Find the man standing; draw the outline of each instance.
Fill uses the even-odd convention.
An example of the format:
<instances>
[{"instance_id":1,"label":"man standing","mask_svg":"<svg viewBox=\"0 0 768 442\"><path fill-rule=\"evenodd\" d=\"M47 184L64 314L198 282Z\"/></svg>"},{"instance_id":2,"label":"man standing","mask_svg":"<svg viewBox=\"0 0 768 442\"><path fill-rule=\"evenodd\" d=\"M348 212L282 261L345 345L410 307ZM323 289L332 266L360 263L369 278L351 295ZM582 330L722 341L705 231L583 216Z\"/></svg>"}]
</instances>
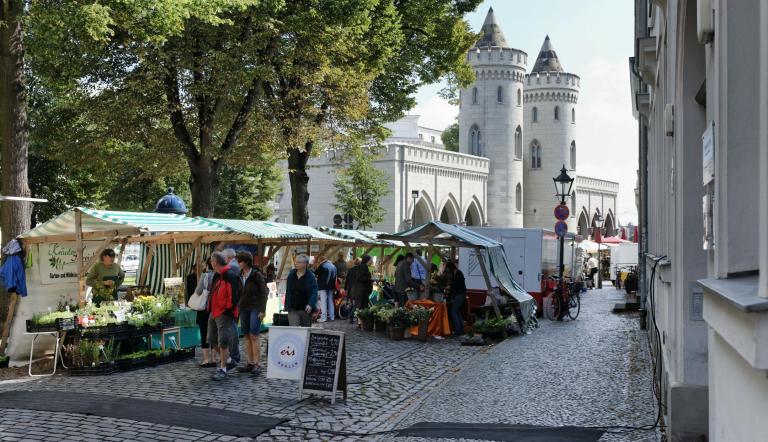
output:
<instances>
[{"instance_id":1,"label":"man standing","mask_svg":"<svg viewBox=\"0 0 768 442\"><path fill-rule=\"evenodd\" d=\"M426 269L422 265L415 256L411 265L411 269L412 279L421 285L426 281L427 275ZM421 257L421 252L417 256Z\"/></svg>"},{"instance_id":2,"label":"man standing","mask_svg":"<svg viewBox=\"0 0 768 442\"><path fill-rule=\"evenodd\" d=\"M232 342L230 349L230 356L231 360L228 364L229 369L233 368L240 362L241 358L239 346L239 332L236 320L233 326L233 331L235 339ZM233 270L238 276L241 270L236 260L236 253L234 249L230 248L226 248L222 252L227 261L227 266Z\"/></svg>"},{"instance_id":3,"label":"man standing","mask_svg":"<svg viewBox=\"0 0 768 442\"><path fill-rule=\"evenodd\" d=\"M265 315L267 300L269 292L264 278L257 268L253 268L253 256L247 251L237 252L236 259L240 269L240 278L242 282L243 289L239 307L240 324L245 338L245 349L246 363L237 368L238 372L248 372L255 376L260 373L260 344L259 339L261 323Z\"/></svg>"},{"instance_id":4,"label":"man standing","mask_svg":"<svg viewBox=\"0 0 768 442\"><path fill-rule=\"evenodd\" d=\"M592 282L591 286L592 286L596 285L595 284L594 278L598 271L598 262L594 255L590 253L590 257L587 262L587 266L589 271L589 276Z\"/></svg>"},{"instance_id":5,"label":"man standing","mask_svg":"<svg viewBox=\"0 0 768 442\"><path fill-rule=\"evenodd\" d=\"M406 290L409 288L416 290L421 290L422 288L421 284L414 280L412 276L412 267L414 260L414 255L410 252L405 255L405 258L397 266L395 272L395 285L394 290L397 297L396 302L396 306L404 305L407 300Z\"/></svg>"},{"instance_id":6,"label":"man standing","mask_svg":"<svg viewBox=\"0 0 768 442\"><path fill-rule=\"evenodd\" d=\"M363 255L360 264L350 269L349 290L347 294L353 301L354 308L358 308L362 309L367 308L371 294L373 290L372 277L369 267L371 260L370 255ZM350 316L350 322L353 322L354 310Z\"/></svg>"},{"instance_id":7,"label":"man standing","mask_svg":"<svg viewBox=\"0 0 768 442\"><path fill-rule=\"evenodd\" d=\"M315 308L317 301L317 281L315 276L309 268L309 258L305 255L301 254L295 257L295 268L290 271L286 283L286 291L284 303L285 308L288 312L289 326L311 327L311 312Z\"/></svg>"},{"instance_id":8,"label":"man standing","mask_svg":"<svg viewBox=\"0 0 768 442\"><path fill-rule=\"evenodd\" d=\"M347 264L344 258L344 252L338 252L336 261L333 263L336 268L337 277L342 279L346 277L347 271Z\"/></svg>"},{"instance_id":9,"label":"man standing","mask_svg":"<svg viewBox=\"0 0 768 442\"><path fill-rule=\"evenodd\" d=\"M334 294L336 287L336 280L337 276L336 267L321 254L317 259L316 272L315 274L317 279L319 300L320 316L319 322L326 322L326 320L334 321L335 315Z\"/></svg>"},{"instance_id":10,"label":"man standing","mask_svg":"<svg viewBox=\"0 0 768 442\"><path fill-rule=\"evenodd\" d=\"M220 366L211 379L218 381L226 379L228 367L229 351L233 341L238 341L234 332L238 315L238 304L240 300L241 284L237 273L228 265L225 256L219 252L214 252L211 256L211 261L214 271L214 275L208 305L209 316L208 329L208 339L213 351L218 351L220 356Z\"/></svg>"}]
</instances>

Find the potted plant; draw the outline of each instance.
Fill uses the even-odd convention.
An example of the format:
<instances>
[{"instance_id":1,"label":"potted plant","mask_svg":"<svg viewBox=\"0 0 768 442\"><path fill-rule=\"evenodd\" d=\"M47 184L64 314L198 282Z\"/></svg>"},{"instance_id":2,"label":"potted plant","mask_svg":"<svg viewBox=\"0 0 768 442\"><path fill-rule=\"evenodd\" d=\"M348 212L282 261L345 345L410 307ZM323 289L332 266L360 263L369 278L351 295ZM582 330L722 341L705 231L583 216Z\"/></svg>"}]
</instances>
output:
<instances>
[{"instance_id":1,"label":"potted plant","mask_svg":"<svg viewBox=\"0 0 768 442\"><path fill-rule=\"evenodd\" d=\"M70 375L77 376L86 376L105 375L113 373L116 369L115 358L118 349L113 340L110 340L106 345L103 341L93 340L81 340L79 343L69 345L65 349L69 359L69 369Z\"/></svg>"},{"instance_id":2,"label":"potted plant","mask_svg":"<svg viewBox=\"0 0 768 442\"><path fill-rule=\"evenodd\" d=\"M9 364L9 357L6 355L0 355L0 368L7 368Z\"/></svg>"},{"instance_id":3,"label":"potted plant","mask_svg":"<svg viewBox=\"0 0 768 442\"><path fill-rule=\"evenodd\" d=\"M411 324L418 326L418 339L422 341L427 341L428 337L428 331L429 321L432 313L434 309L430 308L430 309L417 305L415 308L410 311L410 316Z\"/></svg>"},{"instance_id":4,"label":"potted plant","mask_svg":"<svg viewBox=\"0 0 768 442\"><path fill-rule=\"evenodd\" d=\"M388 331L390 339L395 340L404 340L406 328L410 325L409 314L404 308L400 307L401 308L391 309L391 314L388 323Z\"/></svg>"},{"instance_id":5,"label":"potted plant","mask_svg":"<svg viewBox=\"0 0 768 442\"><path fill-rule=\"evenodd\" d=\"M484 339L497 340L504 340L507 336L507 329L511 324L509 319L504 317L496 317L481 321L477 321L473 326L473 332L477 333L481 333Z\"/></svg>"},{"instance_id":6,"label":"potted plant","mask_svg":"<svg viewBox=\"0 0 768 442\"><path fill-rule=\"evenodd\" d=\"M34 314L32 318L26 321L27 332L51 332L76 329L77 321L73 312L67 311L55 311L47 314Z\"/></svg>"},{"instance_id":7,"label":"potted plant","mask_svg":"<svg viewBox=\"0 0 768 442\"><path fill-rule=\"evenodd\" d=\"M375 332L385 332L388 324L393 314L394 310L393 308L386 306L375 307L374 313L375 321Z\"/></svg>"},{"instance_id":8,"label":"potted plant","mask_svg":"<svg viewBox=\"0 0 768 442\"><path fill-rule=\"evenodd\" d=\"M357 317L360 321L362 325L363 330L368 331L374 331L374 321L375 323L374 312L369 307L365 309L359 309L355 312Z\"/></svg>"}]
</instances>

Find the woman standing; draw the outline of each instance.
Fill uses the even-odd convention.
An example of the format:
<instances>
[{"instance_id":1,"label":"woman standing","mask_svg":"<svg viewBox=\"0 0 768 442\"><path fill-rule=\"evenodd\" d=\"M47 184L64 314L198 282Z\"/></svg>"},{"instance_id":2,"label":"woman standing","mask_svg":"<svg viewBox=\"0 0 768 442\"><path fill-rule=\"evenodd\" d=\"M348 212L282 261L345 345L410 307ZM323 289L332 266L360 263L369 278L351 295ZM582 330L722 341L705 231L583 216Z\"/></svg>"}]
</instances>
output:
<instances>
[{"instance_id":1,"label":"woman standing","mask_svg":"<svg viewBox=\"0 0 768 442\"><path fill-rule=\"evenodd\" d=\"M208 327L209 313L207 308L197 311L196 322L200 330L201 339L202 359L200 367L214 367L217 365L211 359L210 344L207 339L208 333ZM202 296L204 292L206 299L210 292L214 274L210 258L205 260L206 263L205 272L201 274L196 288L194 293Z\"/></svg>"},{"instance_id":2,"label":"woman standing","mask_svg":"<svg viewBox=\"0 0 768 442\"><path fill-rule=\"evenodd\" d=\"M350 292L349 294L354 303L356 309L363 309L368 307L370 297L373 290L372 276L370 272L369 265L372 258L368 255L363 255L361 259L361 263L350 270L349 273L354 279L350 281Z\"/></svg>"},{"instance_id":3,"label":"woman standing","mask_svg":"<svg viewBox=\"0 0 768 442\"><path fill-rule=\"evenodd\" d=\"M452 302L450 313L450 317L453 328L453 332L454 336L459 336L464 334L464 325L462 313L466 300L466 287L464 275L453 262L449 262L446 266L445 272L447 273L450 282L449 289Z\"/></svg>"},{"instance_id":4,"label":"woman standing","mask_svg":"<svg viewBox=\"0 0 768 442\"><path fill-rule=\"evenodd\" d=\"M115 261L115 251L112 249L104 249L100 255L100 262L93 265L88 274L86 284L92 288L92 302L97 305L104 301L108 301L117 300L117 290L123 282L125 277L125 273L121 267Z\"/></svg>"},{"instance_id":5,"label":"woman standing","mask_svg":"<svg viewBox=\"0 0 768 442\"><path fill-rule=\"evenodd\" d=\"M312 271L308 269L309 259L306 255L296 255L294 267L289 273L286 284L286 292L284 304L285 308L288 312L289 325L294 326L311 327L311 313L316 307L318 295L318 287L316 278Z\"/></svg>"}]
</instances>

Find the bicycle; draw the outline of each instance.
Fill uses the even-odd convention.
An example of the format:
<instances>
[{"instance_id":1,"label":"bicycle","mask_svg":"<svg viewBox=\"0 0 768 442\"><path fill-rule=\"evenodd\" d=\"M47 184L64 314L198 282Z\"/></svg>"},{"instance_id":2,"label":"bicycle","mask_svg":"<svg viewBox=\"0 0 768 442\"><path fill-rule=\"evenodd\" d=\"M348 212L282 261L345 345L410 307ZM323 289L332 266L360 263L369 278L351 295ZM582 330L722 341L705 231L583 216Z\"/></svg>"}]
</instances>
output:
<instances>
[{"instance_id":1,"label":"bicycle","mask_svg":"<svg viewBox=\"0 0 768 442\"><path fill-rule=\"evenodd\" d=\"M336 315L339 319L344 320L350 319L351 315L354 310L352 299L348 295L347 291L341 287L345 286L344 285L344 278L338 278L338 291L340 295L335 301L336 311Z\"/></svg>"},{"instance_id":2,"label":"bicycle","mask_svg":"<svg viewBox=\"0 0 768 442\"><path fill-rule=\"evenodd\" d=\"M549 299L545 302L544 311L548 319L561 321L567 316L572 320L576 320L580 312L580 291L575 289L576 284L565 279L561 280L554 275L549 278L556 281L556 287L545 297Z\"/></svg>"}]
</instances>

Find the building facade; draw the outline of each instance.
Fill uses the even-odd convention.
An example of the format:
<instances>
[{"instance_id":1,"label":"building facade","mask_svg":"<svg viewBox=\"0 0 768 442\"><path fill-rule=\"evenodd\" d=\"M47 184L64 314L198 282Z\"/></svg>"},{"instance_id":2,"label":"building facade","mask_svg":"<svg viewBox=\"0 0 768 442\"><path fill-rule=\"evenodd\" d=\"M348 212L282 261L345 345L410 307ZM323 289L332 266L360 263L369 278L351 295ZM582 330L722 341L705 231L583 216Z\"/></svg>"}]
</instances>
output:
<instances>
[{"instance_id":1,"label":"building facade","mask_svg":"<svg viewBox=\"0 0 768 442\"><path fill-rule=\"evenodd\" d=\"M576 107L580 84L579 76L564 71L547 36L531 71L527 73L528 57L526 52L509 46L491 8L483 25L481 38L466 56L475 73L475 82L460 91L459 126L459 153L445 151L440 135L443 131L427 128L419 124L419 116L410 115L387 125L392 133L386 141L384 155L376 161L376 166L389 173L392 192L381 201L387 213L386 218L374 230L397 231L431 220L465 224L513 227L554 228L555 187L552 180L564 165L575 179L570 200L571 216L568 222L569 230L589 237L596 215L602 215L607 235L615 234L618 223L616 218L618 183L593 177L580 176L577 172ZM334 215L342 215L334 207L334 186L339 162L333 150L327 150L309 163L310 188L309 217L311 225L333 225ZM290 222L290 190L286 174L278 204L277 219Z\"/></svg>"},{"instance_id":2,"label":"building facade","mask_svg":"<svg viewBox=\"0 0 768 442\"><path fill-rule=\"evenodd\" d=\"M636 53L630 60L634 113L638 120L640 245L643 295L648 313L648 329L653 345L667 430L671 440L754 441L765 439L768 429L765 413L768 408L768 232L760 226L768 217L768 55L768 3L727 0L669 0L664 2L635 0Z\"/></svg>"}]
</instances>

